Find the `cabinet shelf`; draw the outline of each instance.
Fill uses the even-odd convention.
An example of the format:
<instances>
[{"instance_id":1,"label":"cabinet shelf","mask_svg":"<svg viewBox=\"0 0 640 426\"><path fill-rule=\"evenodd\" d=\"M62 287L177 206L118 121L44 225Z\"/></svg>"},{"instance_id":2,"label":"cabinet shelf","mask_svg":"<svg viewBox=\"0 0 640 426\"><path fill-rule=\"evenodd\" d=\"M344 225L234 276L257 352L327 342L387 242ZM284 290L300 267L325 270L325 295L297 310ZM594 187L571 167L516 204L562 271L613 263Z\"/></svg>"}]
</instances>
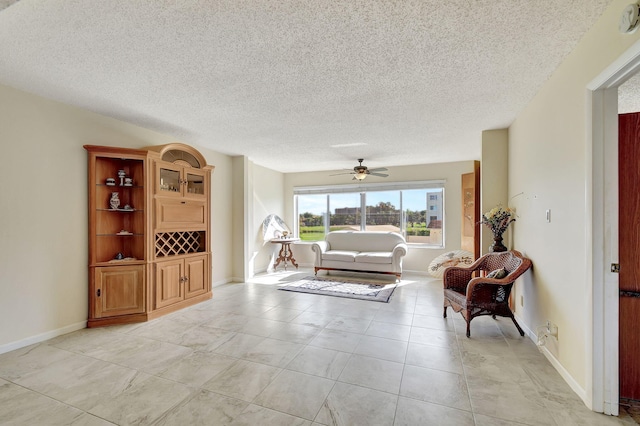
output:
<instances>
[{"instance_id":1,"label":"cabinet shelf","mask_svg":"<svg viewBox=\"0 0 640 426\"><path fill-rule=\"evenodd\" d=\"M108 261L98 262L94 265L98 267L104 266L125 265L141 265L145 264L145 261L140 259L113 259Z\"/></svg>"},{"instance_id":2,"label":"cabinet shelf","mask_svg":"<svg viewBox=\"0 0 640 426\"><path fill-rule=\"evenodd\" d=\"M97 211L119 212L128 212L126 213L135 212L141 212L144 210L140 209L116 209L98 208Z\"/></svg>"},{"instance_id":3,"label":"cabinet shelf","mask_svg":"<svg viewBox=\"0 0 640 426\"><path fill-rule=\"evenodd\" d=\"M97 234L98 237L139 237L144 236L144 234L136 233L129 233L125 234L119 233L109 233L105 234Z\"/></svg>"},{"instance_id":4,"label":"cabinet shelf","mask_svg":"<svg viewBox=\"0 0 640 426\"><path fill-rule=\"evenodd\" d=\"M109 185L102 183L98 183L95 185L99 187L116 188L144 188L143 186L139 185L118 185L120 184L113 185Z\"/></svg>"}]
</instances>

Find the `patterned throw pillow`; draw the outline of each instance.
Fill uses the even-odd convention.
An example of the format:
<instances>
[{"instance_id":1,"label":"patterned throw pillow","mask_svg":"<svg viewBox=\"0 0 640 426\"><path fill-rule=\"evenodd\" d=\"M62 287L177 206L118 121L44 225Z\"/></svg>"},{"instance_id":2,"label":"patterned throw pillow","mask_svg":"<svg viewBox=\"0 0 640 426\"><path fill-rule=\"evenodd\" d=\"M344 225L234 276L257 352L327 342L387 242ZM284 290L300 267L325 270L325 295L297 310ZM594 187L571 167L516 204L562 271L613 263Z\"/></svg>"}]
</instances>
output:
<instances>
[{"instance_id":1,"label":"patterned throw pillow","mask_svg":"<svg viewBox=\"0 0 640 426\"><path fill-rule=\"evenodd\" d=\"M492 271L485 277L490 278L501 279L507 276L508 272L505 267L501 269L497 269L493 271Z\"/></svg>"}]
</instances>

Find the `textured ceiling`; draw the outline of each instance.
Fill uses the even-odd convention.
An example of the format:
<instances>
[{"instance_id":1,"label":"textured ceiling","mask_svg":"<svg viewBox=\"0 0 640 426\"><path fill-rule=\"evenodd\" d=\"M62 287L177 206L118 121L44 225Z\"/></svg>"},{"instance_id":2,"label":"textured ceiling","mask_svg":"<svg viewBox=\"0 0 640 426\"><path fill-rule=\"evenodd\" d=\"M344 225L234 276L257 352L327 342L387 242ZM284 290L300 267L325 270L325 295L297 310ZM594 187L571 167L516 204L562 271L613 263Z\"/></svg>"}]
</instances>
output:
<instances>
[{"instance_id":1,"label":"textured ceiling","mask_svg":"<svg viewBox=\"0 0 640 426\"><path fill-rule=\"evenodd\" d=\"M620 114L621 113L640 112L640 74L637 74L618 87L618 109Z\"/></svg>"},{"instance_id":2,"label":"textured ceiling","mask_svg":"<svg viewBox=\"0 0 640 426\"><path fill-rule=\"evenodd\" d=\"M346 0L338 1L198 0L45 0L0 1L0 79L0 83L166 133L183 142L198 144L229 155L246 155L257 164L284 172L353 168L357 158L365 158L365 165L375 167L479 159L481 131L508 126L612 0Z\"/></svg>"}]
</instances>

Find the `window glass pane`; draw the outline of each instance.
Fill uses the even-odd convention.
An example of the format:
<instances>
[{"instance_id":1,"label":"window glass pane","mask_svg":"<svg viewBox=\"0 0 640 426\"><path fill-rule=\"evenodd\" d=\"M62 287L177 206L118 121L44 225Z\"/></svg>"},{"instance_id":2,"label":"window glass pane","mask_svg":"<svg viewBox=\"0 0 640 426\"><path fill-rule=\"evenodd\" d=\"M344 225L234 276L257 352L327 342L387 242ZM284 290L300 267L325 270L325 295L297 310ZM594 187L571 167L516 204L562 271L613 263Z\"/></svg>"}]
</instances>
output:
<instances>
[{"instance_id":1,"label":"window glass pane","mask_svg":"<svg viewBox=\"0 0 640 426\"><path fill-rule=\"evenodd\" d=\"M426 189L424 190L406 190L402 191L406 238L407 242L414 243L418 243L441 246L443 245L443 194L442 189Z\"/></svg>"},{"instance_id":2,"label":"window glass pane","mask_svg":"<svg viewBox=\"0 0 640 426\"><path fill-rule=\"evenodd\" d=\"M315 241L324 239L325 232L324 223L324 217L326 213L327 203L327 195L323 194L315 194L311 195L298 195L297 199L297 203L299 215L298 228L298 237L302 240L311 241Z\"/></svg>"},{"instance_id":3,"label":"window glass pane","mask_svg":"<svg viewBox=\"0 0 640 426\"><path fill-rule=\"evenodd\" d=\"M338 194L330 194L329 198L330 224L330 231L343 230L360 230L361 216L360 197L360 193L342 193Z\"/></svg>"},{"instance_id":4,"label":"window glass pane","mask_svg":"<svg viewBox=\"0 0 640 426\"><path fill-rule=\"evenodd\" d=\"M371 231L387 231L400 232L400 219L401 215L400 208L400 191L376 191L376 192L366 192L366 230Z\"/></svg>"}]
</instances>

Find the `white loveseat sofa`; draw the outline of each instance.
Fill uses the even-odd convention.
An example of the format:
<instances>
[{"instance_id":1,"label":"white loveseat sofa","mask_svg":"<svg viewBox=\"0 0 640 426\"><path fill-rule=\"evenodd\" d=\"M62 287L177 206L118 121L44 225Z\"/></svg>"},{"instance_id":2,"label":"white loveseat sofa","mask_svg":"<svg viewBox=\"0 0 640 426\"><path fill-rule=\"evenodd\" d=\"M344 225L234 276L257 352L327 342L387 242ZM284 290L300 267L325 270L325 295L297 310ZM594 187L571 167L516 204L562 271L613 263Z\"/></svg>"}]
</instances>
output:
<instances>
[{"instance_id":1,"label":"white loveseat sofa","mask_svg":"<svg viewBox=\"0 0 640 426\"><path fill-rule=\"evenodd\" d=\"M324 241L318 241L311 246L315 254L314 266L316 275L319 269L332 270L343 270L394 274L400 279L402 272L402 259L407 253L407 245L405 240L399 233L389 232L334 231L327 234Z\"/></svg>"}]
</instances>

